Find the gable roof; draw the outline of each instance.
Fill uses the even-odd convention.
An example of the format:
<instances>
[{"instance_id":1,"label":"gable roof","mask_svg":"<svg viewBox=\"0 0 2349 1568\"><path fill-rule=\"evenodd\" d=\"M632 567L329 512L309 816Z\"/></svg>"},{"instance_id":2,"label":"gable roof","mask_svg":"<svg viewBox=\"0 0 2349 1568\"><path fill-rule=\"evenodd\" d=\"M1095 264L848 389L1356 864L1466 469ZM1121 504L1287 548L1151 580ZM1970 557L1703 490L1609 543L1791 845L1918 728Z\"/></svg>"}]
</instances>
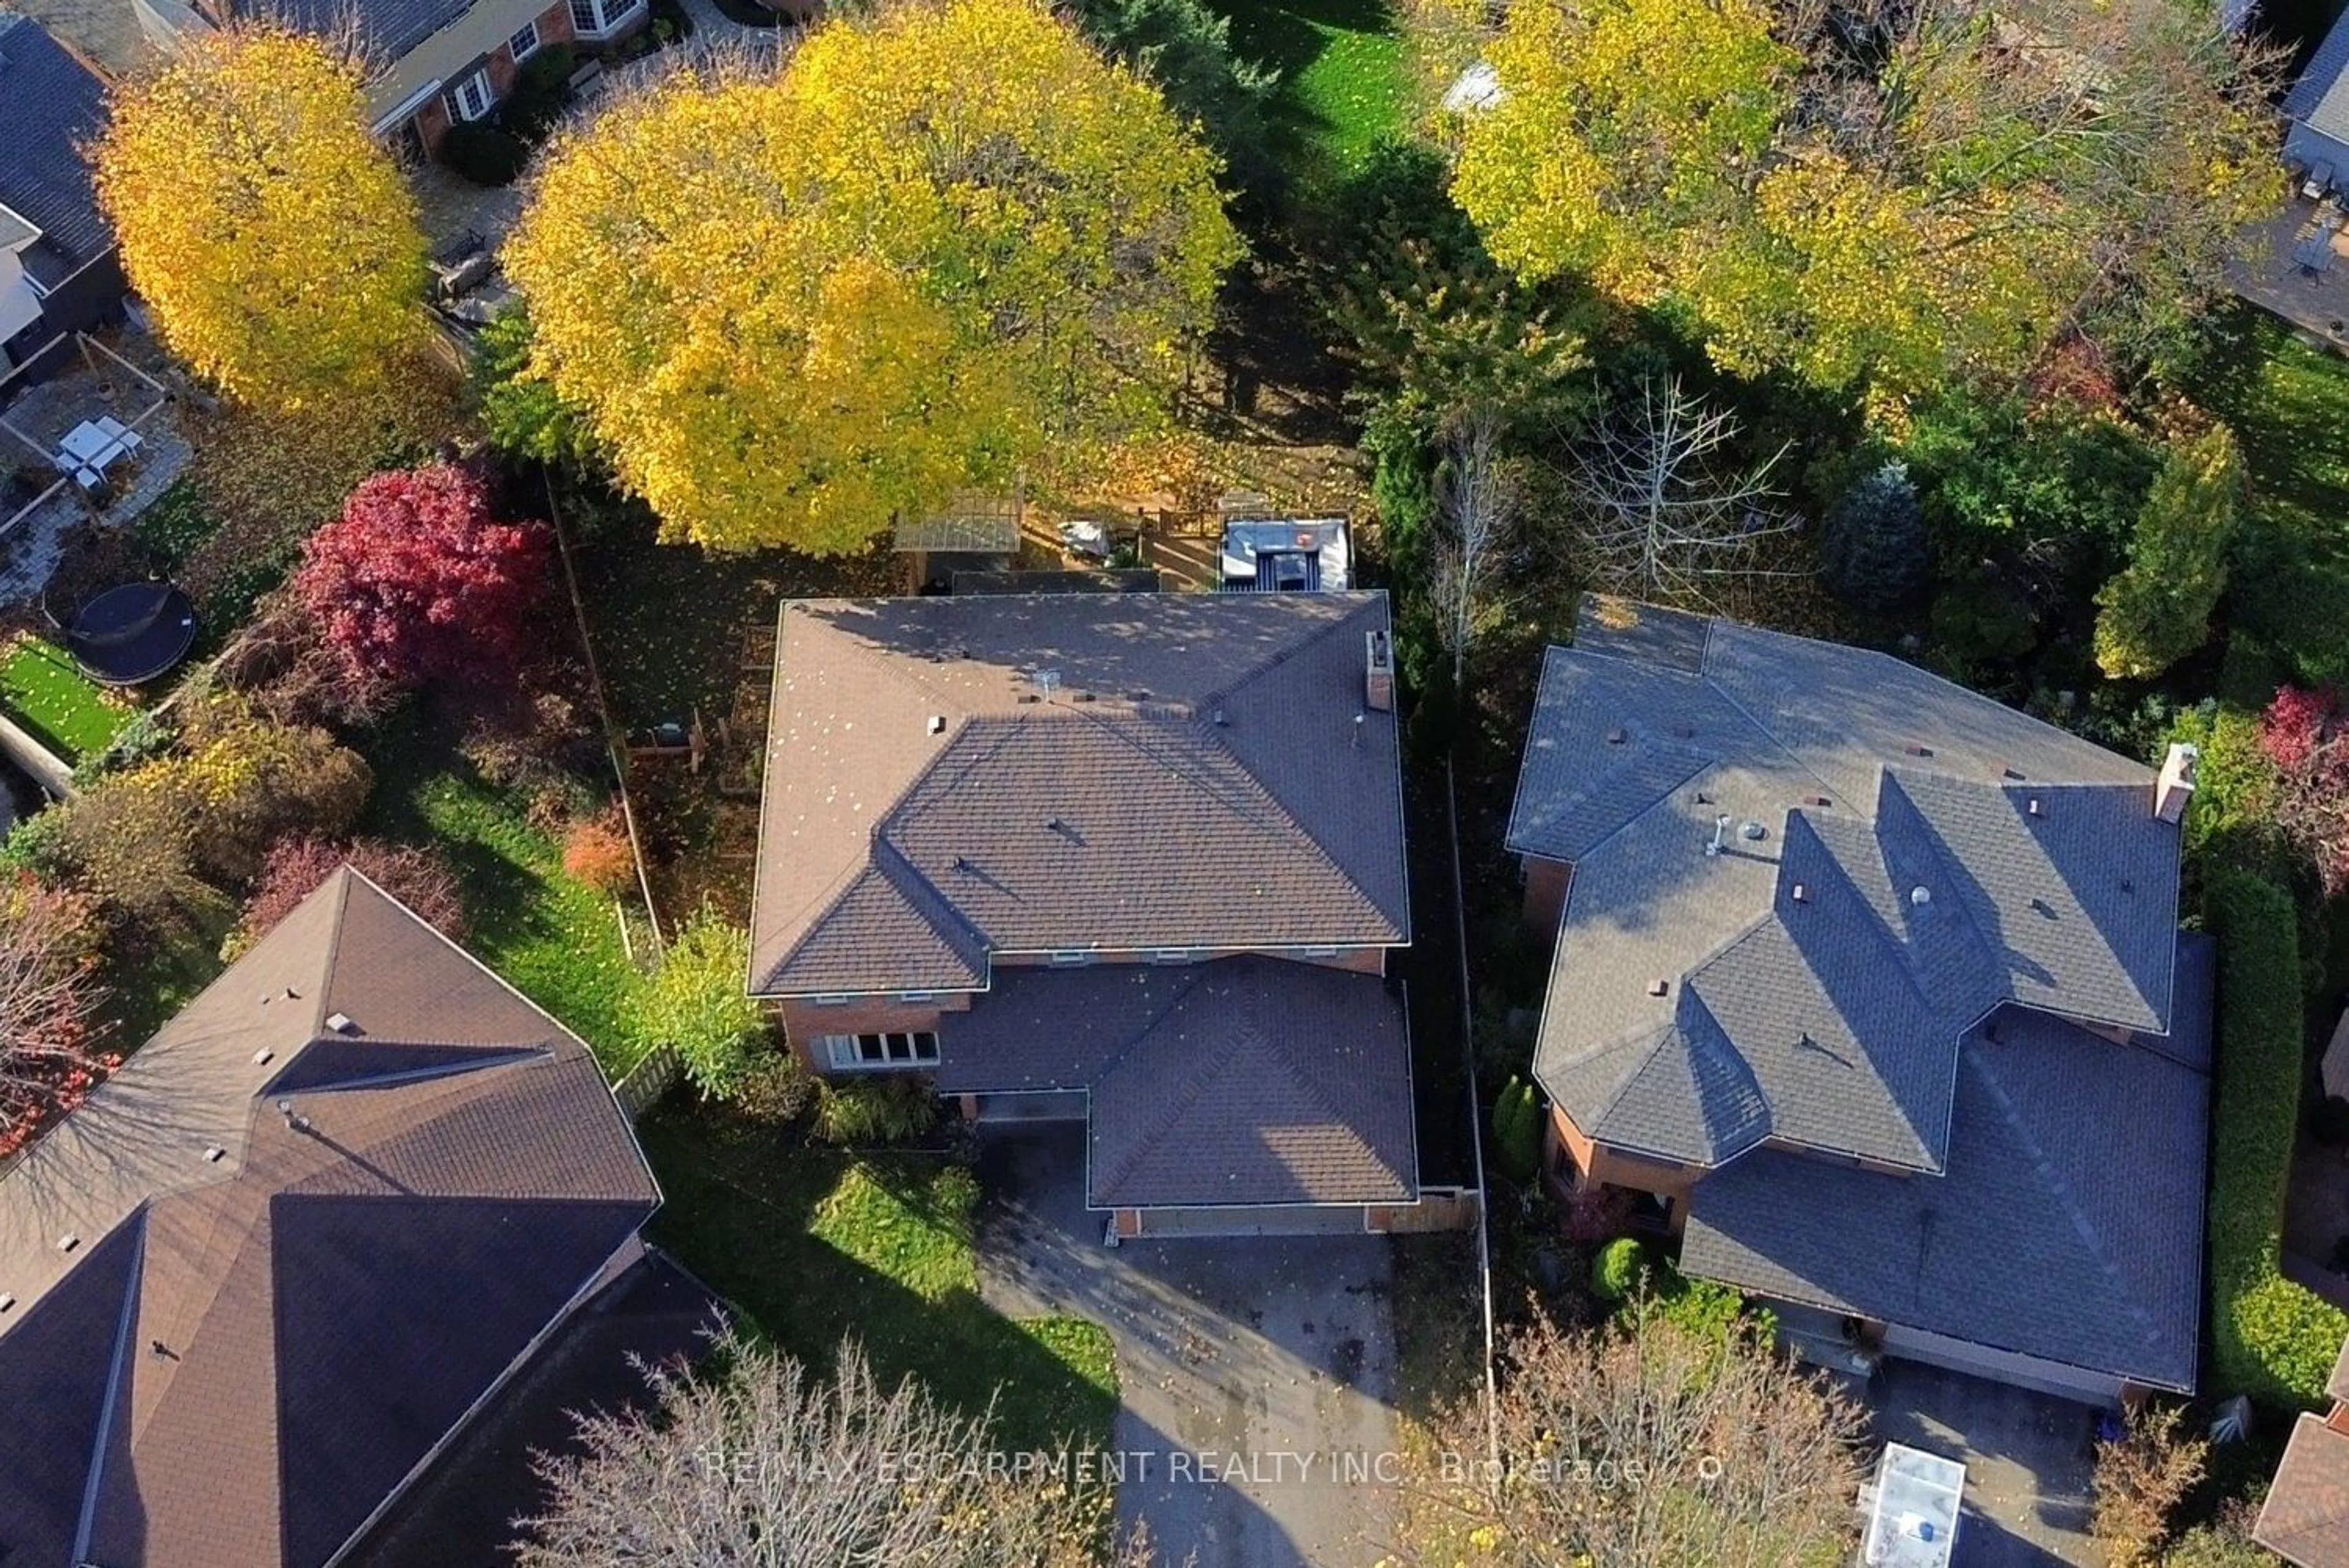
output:
<instances>
[{"instance_id":1,"label":"gable roof","mask_svg":"<svg viewBox=\"0 0 2349 1568\"><path fill-rule=\"evenodd\" d=\"M1244 957L1188 965L1003 969L982 1005L940 1016L937 1085L943 1094L1089 1090L1088 1202L1094 1208L1412 1202L1418 1191L1408 1034L1401 1003L1381 977L1269 958Z\"/></svg>"},{"instance_id":2,"label":"gable roof","mask_svg":"<svg viewBox=\"0 0 2349 1568\"><path fill-rule=\"evenodd\" d=\"M91 173L79 148L102 131L106 122L104 85L32 18L0 12L0 206L16 214L42 234L24 254L27 269L45 285L54 285L113 247L113 240L97 203Z\"/></svg>"},{"instance_id":3,"label":"gable roof","mask_svg":"<svg viewBox=\"0 0 2349 1568\"><path fill-rule=\"evenodd\" d=\"M1389 628L1384 595L1225 596L1133 594L790 602L781 607L752 929L751 991L773 996L974 988L987 983L989 952L1402 944L1410 940L1395 716L1364 705L1364 637Z\"/></svg>"},{"instance_id":4,"label":"gable roof","mask_svg":"<svg viewBox=\"0 0 2349 1568\"><path fill-rule=\"evenodd\" d=\"M221 1567L326 1562L653 1211L658 1192L585 1044L362 877L347 868L329 879L0 1177L0 1292L15 1298L0 1322L0 1401L42 1467L0 1469L0 1558Z\"/></svg>"},{"instance_id":5,"label":"gable roof","mask_svg":"<svg viewBox=\"0 0 2349 1568\"><path fill-rule=\"evenodd\" d=\"M1941 1334L2182 1393L2194 1387L2200 1313L2208 1007L2213 956L2208 938L2180 937L2180 1042L2123 1045L2029 1008L2005 1007L1968 1034L1961 1054L1946 1171L1937 1178L1896 1176L1770 1148L1750 1154L1695 1184L1682 1259L1688 1272L1774 1297Z\"/></svg>"},{"instance_id":6,"label":"gable roof","mask_svg":"<svg viewBox=\"0 0 2349 1568\"><path fill-rule=\"evenodd\" d=\"M1992 1008L2009 1001L2140 1033L2168 1028L2177 918L2178 828L2151 815L2151 770L1880 654L1643 607L1619 629L1587 610L1574 647L1548 650L1508 833L1512 850L1573 863L1535 1064L1538 1079L1584 1132L1613 1145L1699 1166L1720 1166L1769 1138L1930 1172L1944 1167L1960 1036Z\"/></svg>"}]
</instances>

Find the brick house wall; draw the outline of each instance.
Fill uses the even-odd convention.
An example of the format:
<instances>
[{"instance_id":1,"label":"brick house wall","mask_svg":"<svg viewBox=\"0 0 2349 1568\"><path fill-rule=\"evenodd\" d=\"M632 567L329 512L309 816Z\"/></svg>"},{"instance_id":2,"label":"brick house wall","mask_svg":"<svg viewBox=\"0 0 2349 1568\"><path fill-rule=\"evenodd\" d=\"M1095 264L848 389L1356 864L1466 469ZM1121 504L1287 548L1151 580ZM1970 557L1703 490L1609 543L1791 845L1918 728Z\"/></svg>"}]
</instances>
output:
<instances>
[{"instance_id":1,"label":"brick house wall","mask_svg":"<svg viewBox=\"0 0 2349 1568\"><path fill-rule=\"evenodd\" d=\"M1571 879L1570 864L1527 854L1523 858L1524 878L1524 916L1528 925L1546 938L1557 935Z\"/></svg>"},{"instance_id":2,"label":"brick house wall","mask_svg":"<svg viewBox=\"0 0 2349 1568\"><path fill-rule=\"evenodd\" d=\"M1600 1145L1582 1132L1562 1108L1553 1105L1546 1136L1546 1163L1555 1171L1562 1162L1571 1167L1578 1181L1591 1181L1648 1193L1672 1200L1672 1228L1676 1234L1684 1222L1688 1198L1702 1171L1675 1163L1632 1155Z\"/></svg>"},{"instance_id":3,"label":"brick house wall","mask_svg":"<svg viewBox=\"0 0 2349 1568\"><path fill-rule=\"evenodd\" d=\"M502 102L512 93L523 64L513 57L510 39L502 43L486 57L477 60L447 78L442 89L410 116L428 154L438 159L449 130L456 121L452 102L454 91L477 70L487 69L493 103ZM576 36L568 0L561 0L534 15L540 38L539 50L574 41Z\"/></svg>"}]
</instances>

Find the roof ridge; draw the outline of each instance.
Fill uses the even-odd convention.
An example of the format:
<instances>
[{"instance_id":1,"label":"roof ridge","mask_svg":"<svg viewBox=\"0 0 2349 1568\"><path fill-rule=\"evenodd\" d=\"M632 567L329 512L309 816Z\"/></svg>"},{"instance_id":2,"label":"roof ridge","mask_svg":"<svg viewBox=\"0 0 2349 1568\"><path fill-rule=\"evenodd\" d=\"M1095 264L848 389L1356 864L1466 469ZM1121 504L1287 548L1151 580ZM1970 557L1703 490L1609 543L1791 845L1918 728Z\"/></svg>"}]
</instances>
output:
<instances>
[{"instance_id":1,"label":"roof ridge","mask_svg":"<svg viewBox=\"0 0 2349 1568\"><path fill-rule=\"evenodd\" d=\"M1099 1067L1092 1075L1096 1083L1128 1059L1173 1013L1177 1008L1206 978L1215 961L1206 964L1193 966L1176 978L1164 1002L1124 1044L1104 1055Z\"/></svg>"},{"instance_id":2,"label":"roof ridge","mask_svg":"<svg viewBox=\"0 0 2349 1568\"><path fill-rule=\"evenodd\" d=\"M1167 734L1181 733L1212 755L1229 763L1257 811L1268 815L1310 848L1319 863L1347 888L1371 915L1392 925L1388 913L1338 861L1325 844L1279 800L1230 745L1205 732L1209 727L1194 720L1135 718L1132 722L1112 723L1105 715L1081 714L1099 730L1199 791L1217 806L1247 821L1249 808L1229 799L1227 786L1221 781L1200 777L1194 770L1179 766L1161 746L1146 743L1163 732Z\"/></svg>"},{"instance_id":3,"label":"roof ridge","mask_svg":"<svg viewBox=\"0 0 2349 1568\"><path fill-rule=\"evenodd\" d=\"M1359 590L1361 602L1352 605L1347 612L1308 634L1276 647L1258 663L1247 669L1218 689L1203 692L1194 706L1212 708L1215 699L1233 697L1273 670L1288 662L1340 630L1350 628L1386 597L1384 589ZM1260 597L1278 601L1284 595L1250 596L1237 595L1234 597Z\"/></svg>"},{"instance_id":4,"label":"roof ridge","mask_svg":"<svg viewBox=\"0 0 2349 1568\"><path fill-rule=\"evenodd\" d=\"M1242 1033L1235 1030L1223 1035L1209 1050L1194 1055L1191 1071L1185 1075L1178 1091L1159 1100L1161 1114L1154 1119L1147 1136L1135 1139L1126 1157L1100 1175L1099 1190L1112 1190L1175 1128L1204 1094L1206 1084L1223 1075L1223 1070L1241 1045ZM1093 1075L1097 1085L1167 1023L1174 1010L1172 1004ZM1201 981L1195 979L1181 994L1185 997Z\"/></svg>"}]
</instances>

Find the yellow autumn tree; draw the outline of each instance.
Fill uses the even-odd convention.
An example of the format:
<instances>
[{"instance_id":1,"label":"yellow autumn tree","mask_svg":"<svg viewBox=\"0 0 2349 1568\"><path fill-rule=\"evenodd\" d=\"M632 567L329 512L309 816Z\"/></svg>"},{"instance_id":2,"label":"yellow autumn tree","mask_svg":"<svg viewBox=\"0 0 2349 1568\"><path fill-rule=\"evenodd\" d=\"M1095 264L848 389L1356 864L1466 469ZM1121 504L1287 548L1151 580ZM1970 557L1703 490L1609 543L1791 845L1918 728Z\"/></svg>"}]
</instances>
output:
<instances>
[{"instance_id":1,"label":"yellow autumn tree","mask_svg":"<svg viewBox=\"0 0 2349 1568\"><path fill-rule=\"evenodd\" d=\"M582 410L623 483L650 503L671 535L719 549L784 545L823 554L863 548L897 515L919 515L963 487L1003 483L1018 467L1061 464L1158 421L1240 246L1214 186L1215 161L1143 80L1103 60L1038 0L942 0L825 23L775 72L704 61L627 91L593 121L561 132L543 157L526 211L502 257L532 315L532 371Z\"/></svg>"},{"instance_id":2,"label":"yellow autumn tree","mask_svg":"<svg viewBox=\"0 0 2349 1568\"><path fill-rule=\"evenodd\" d=\"M119 87L110 99L110 124L93 150L98 197L119 236L125 269L174 351L233 398L265 408L296 409L379 386L423 338L427 248L412 196L392 157L369 136L359 67L319 40L275 26L194 32L181 57L153 78Z\"/></svg>"},{"instance_id":3,"label":"yellow autumn tree","mask_svg":"<svg viewBox=\"0 0 2349 1568\"><path fill-rule=\"evenodd\" d=\"M1559 0L1511 6L1487 47L1503 95L1462 119L1455 192L1497 260L1528 278L1583 274L1611 296L1686 319L1719 365L1745 375L1788 372L1826 389L1859 389L1889 408L1956 377L2014 374L2060 333L2082 332L2125 356L2153 354L2178 318L2223 293L2222 269L2239 228L2271 202L2271 54L2228 33L2213 10L2161 0L2032 0L1988 10L1972 0L1919 0L1903 7L1820 7L1789 0Z\"/></svg>"}]
</instances>

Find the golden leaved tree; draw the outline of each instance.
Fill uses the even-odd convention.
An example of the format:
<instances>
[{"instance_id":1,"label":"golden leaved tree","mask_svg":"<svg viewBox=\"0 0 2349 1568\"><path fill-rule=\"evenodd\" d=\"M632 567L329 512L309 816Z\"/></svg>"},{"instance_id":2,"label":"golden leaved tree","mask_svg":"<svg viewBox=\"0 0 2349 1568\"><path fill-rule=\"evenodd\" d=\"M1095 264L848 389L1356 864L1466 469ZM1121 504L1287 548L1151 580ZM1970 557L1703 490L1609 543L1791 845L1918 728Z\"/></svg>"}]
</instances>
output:
<instances>
[{"instance_id":1,"label":"golden leaved tree","mask_svg":"<svg viewBox=\"0 0 2349 1568\"><path fill-rule=\"evenodd\" d=\"M412 196L392 157L369 136L359 66L325 43L278 26L247 26L191 36L183 56L153 78L116 90L109 126L92 151L99 198L119 236L126 271L175 352L236 400L269 409L300 409L379 388L425 338L426 246Z\"/></svg>"},{"instance_id":2,"label":"golden leaved tree","mask_svg":"<svg viewBox=\"0 0 2349 1568\"><path fill-rule=\"evenodd\" d=\"M1455 193L1498 261L1529 278L1579 273L1624 303L1665 307L1692 323L1718 364L1744 375L1786 371L1828 389L1865 389L1886 409L1956 377L2013 375L2061 334L2078 332L2127 357L2157 353L2176 321L2223 292L2222 269L2240 227L2272 204L2271 54L2227 32L2214 10L2160 0L2023 0L1992 8L1967 0L1819 5L1815 0L1548 0L1510 7L1488 50L1505 96L1463 121Z\"/></svg>"},{"instance_id":3,"label":"golden leaved tree","mask_svg":"<svg viewBox=\"0 0 2349 1568\"><path fill-rule=\"evenodd\" d=\"M1144 81L1103 60L1036 0L947 0L827 23L775 75L724 62L680 69L637 88L551 145L503 262L533 314L533 370L583 411L624 483L647 499L672 534L719 549L784 545L823 554L861 549L897 515L920 515L963 486L1001 483L1020 465L1064 465L1160 419L1239 244L1214 186L1215 163Z\"/></svg>"}]
</instances>

